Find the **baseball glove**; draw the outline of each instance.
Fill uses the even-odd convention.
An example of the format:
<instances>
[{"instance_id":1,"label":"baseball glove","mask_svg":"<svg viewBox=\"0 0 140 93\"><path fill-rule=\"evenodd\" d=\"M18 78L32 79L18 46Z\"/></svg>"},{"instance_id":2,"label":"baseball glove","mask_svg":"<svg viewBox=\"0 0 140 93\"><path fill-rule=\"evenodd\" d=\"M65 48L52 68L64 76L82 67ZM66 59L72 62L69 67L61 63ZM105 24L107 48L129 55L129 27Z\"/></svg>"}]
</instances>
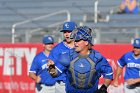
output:
<instances>
[{"instance_id":1,"label":"baseball glove","mask_svg":"<svg viewBox=\"0 0 140 93\"><path fill-rule=\"evenodd\" d=\"M107 91L107 87L103 84L100 88L96 93L109 93Z\"/></svg>"},{"instance_id":2,"label":"baseball glove","mask_svg":"<svg viewBox=\"0 0 140 93\"><path fill-rule=\"evenodd\" d=\"M57 75L57 69L56 69L54 64L52 65L50 65L48 69L49 72L52 77L56 77Z\"/></svg>"}]
</instances>

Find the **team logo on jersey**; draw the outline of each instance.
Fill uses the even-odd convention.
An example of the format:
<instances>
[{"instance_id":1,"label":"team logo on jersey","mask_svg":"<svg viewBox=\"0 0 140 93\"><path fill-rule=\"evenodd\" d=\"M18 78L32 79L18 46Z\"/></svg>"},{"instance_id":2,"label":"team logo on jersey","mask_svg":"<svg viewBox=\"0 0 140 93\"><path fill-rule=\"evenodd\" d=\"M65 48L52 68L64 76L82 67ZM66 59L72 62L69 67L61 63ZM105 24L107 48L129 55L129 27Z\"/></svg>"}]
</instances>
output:
<instances>
[{"instance_id":1,"label":"team logo on jersey","mask_svg":"<svg viewBox=\"0 0 140 93\"><path fill-rule=\"evenodd\" d=\"M43 61L42 59L42 62L46 62L47 60L48 59L44 59Z\"/></svg>"},{"instance_id":2,"label":"team logo on jersey","mask_svg":"<svg viewBox=\"0 0 140 93\"><path fill-rule=\"evenodd\" d=\"M85 67L82 63L78 66L82 68Z\"/></svg>"},{"instance_id":3,"label":"team logo on jersey","mask_svg":"<svg viewBox=\"0 0 140 93\"><path fill-rule=\"evenodd\" d=\"M140 69L140 64L131 62L132 63L128 63L127 66L128 67L135 68L133 67Z\"/></svg>"}]
</instances>

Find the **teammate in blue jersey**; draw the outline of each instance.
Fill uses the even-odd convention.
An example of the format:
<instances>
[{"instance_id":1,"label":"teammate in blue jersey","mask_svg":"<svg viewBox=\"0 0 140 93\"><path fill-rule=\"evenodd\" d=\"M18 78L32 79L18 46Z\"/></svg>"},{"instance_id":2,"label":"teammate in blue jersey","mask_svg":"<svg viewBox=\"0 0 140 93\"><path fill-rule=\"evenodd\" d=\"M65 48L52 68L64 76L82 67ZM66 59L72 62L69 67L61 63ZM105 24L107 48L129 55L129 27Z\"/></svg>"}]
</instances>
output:
<instances>
[{"instance_id":1,"label":"teammate in blue jersey","mask_svg":"<svg viewBox=\"0 0 140 93\"><path fill-rule=\"evenodd\" d=\"M54 45L54 40L52 36L45 35L43 38L42 43L43 41L43 48L44 48L42 52L41 52L35 56L31 66L30 69L29 73L29 77L33 79L36 83L36 93L46 93L44 92L51 93L55 93L55 79L53 78L52 77L47 71L46 68L47 70L47 65L46 65L50 52L52 49ZM44 73L46 74L41 74Z\"/></svg>"},{"instance_id":2,"label":"teammate in blue jersey","mask_svg":"<svg viewBox=\"0 0 140 93\"><path fill-rule=\"evenodd\" d=\"M136 38L133 43L133 51L128 52L123 55L118 61L118 66L116 74L114 81L114 86L117 87L118 85L118 79L121 74L123 70L123 67L127 66L126 67L124 78L125 82L124 85L124 89L125 93L140 93L140 38Z\"/></svg>"},{"instance_id":3,"label":"teammate in blue jersey","mask_svg":"<svg viewBox=\"0 0 140 93\"><path fill-rule=\"evenodd\" d=\"M71 35L70 38L74 40L74 48L70 50L67 52L62 52L61 56L60 54L59 56L59 60L56 60L50 59L53 60L49 63L53 63L52 61L54 61L55 66L59 69L58 72L57 76L58 76L65 72L67 76L66 81L66 92L69 93L107 93L107 88L110 84L113 78L113 74L112 69L107 60L97 51L93 49L92 48L92 34L91 36L92 29L88 28L90 27L82 26L84 27L79 27L74 30ZM98 90L98 87L99 79L102 74L104 79L104 83Z\"/></svg>"},{"instance_id":4,"label":"teammate in blue jersey","mask_svg":"<svg viewBox=\"0 0 140 93\"><path fill-rule=\"evenodd\" d=\"M59 32L63 32L64 40L56 45L52 50L49 57L51 59L53 59L53 61L58 61L60 57L61 54L65 53L70 50L74 47L74 43L73 40L70 39L71 32L77 27L76 23L71 21L69 22L65 22L63 25L63 29ZM65 82L66 78L65 75L66 77L65 73L64 73L60 75L58 79L57 77L56 87L56 91L59 93L65 93Z\"/></svg>"}]
</instances>

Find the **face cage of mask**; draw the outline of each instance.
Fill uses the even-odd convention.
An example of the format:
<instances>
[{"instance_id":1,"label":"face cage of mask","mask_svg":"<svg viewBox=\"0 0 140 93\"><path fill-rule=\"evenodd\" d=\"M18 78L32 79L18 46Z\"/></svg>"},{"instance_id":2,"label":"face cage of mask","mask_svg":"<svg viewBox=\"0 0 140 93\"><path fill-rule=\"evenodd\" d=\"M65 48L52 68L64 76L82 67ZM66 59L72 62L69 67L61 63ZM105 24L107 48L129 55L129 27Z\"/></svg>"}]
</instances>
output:
<instances>
[{"instance_id":1,"label":"face cage of mask","mask_svg":"<svg viewBox=\"0 0 140 93\"><path fill-rule=\"evenodd\" d=\"M74 40L75 41L83 40L87 41L91 41L92 39L91 34L91 30L86 28L86 29L82 27L78 28L73 31L72 32L70 38Z\"/></svg>"}]
</instances>

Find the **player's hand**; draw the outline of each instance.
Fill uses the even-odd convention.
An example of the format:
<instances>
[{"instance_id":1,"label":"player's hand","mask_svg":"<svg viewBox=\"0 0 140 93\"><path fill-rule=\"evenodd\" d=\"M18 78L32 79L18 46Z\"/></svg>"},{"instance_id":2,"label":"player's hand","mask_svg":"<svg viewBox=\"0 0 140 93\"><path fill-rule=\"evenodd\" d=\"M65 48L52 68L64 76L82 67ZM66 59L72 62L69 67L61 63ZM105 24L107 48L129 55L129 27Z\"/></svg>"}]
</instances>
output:
<instances>
[{"instance_id":1,"label":"player's hand","mask_svg":"<svg viewBox=\"0 0 140 93\"><path fill-rule=\"evenodd\" d=\"M131 85L137 83L136 79L130 78L132 79L129 79L126 81L128 85Z\"/></svg>"},{"instance_id":2,"label":"player's hand","mask_svg":"<svg viewBox=\"0 0 140 93\"><path fill-rule=\"evenodd\" d=\"M54 65L54 62L53 61L49 59L47 63L48 68L50 65Z\"/></svg>"}]
</instances>

